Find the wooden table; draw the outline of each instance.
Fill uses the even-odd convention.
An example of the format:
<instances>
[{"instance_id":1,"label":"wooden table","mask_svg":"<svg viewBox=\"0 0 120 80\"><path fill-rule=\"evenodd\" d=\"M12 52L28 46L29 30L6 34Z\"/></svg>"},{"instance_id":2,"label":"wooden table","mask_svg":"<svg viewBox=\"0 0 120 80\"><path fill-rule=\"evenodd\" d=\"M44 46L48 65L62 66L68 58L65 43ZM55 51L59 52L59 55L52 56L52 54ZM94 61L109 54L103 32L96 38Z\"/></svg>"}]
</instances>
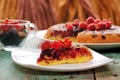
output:
<instances>
[{"instance_id":1,"label":"wooden table","mask_svg":"<svg viewBox=\"0 0 120 80\"><path fill-rule=\"evenodd\" d=\"M116 48L118 49L113 49L102 51L96 51L110 58L114 59L114 62L108 64L101 67L96 68L91 70L82 71L72 72L52 72L36 70L26 68L18 65L13 62L11 58L11 52L9 51L0 51L0 80L120 80L120 50L119 50L120 48Z\"/></svg>"}]
</instances>

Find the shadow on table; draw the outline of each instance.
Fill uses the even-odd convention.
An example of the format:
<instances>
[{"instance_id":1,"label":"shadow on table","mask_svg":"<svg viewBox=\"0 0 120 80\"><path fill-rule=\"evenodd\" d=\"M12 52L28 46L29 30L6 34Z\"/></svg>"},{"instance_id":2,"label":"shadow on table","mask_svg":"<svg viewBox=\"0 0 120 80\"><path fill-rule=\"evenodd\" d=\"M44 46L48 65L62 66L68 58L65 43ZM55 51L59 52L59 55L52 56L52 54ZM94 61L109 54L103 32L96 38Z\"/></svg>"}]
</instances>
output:
<instances>
[{"instance_id":1,"label":"shadow on table","mask_svg":"<svg viewBox=\"0 0 120 80\"><path fill-rule=\"evenodd\" d=\"M109 49L99 50L95 50L96 52L103 53L112 53L117 52L115 53L120 53L120 48L111 48L113 49Z\"/></svg>"}]
</instances>

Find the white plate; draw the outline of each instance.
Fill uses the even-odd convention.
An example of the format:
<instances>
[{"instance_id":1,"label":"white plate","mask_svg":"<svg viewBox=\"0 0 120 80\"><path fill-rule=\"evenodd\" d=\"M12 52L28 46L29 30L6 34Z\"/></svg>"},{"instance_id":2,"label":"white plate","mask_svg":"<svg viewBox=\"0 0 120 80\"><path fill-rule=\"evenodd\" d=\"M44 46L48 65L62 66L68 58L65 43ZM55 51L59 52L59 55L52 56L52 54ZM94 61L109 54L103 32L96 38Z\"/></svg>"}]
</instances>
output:
<instances>
[{"instance_id":1,"label":"white plate","mask_svg":"<svg viewBox=\"0 0 120 80\"><path fill-rule=\"evenodd\" d=\"M37 58L38 58L40 54L40 50L38 49L20 49L16 48L15 50L15 47L12 51L11 57L12 55L12 60L19 65L29 68L34 69L40 70L51 71L64 72L77 71L81 71L90 69L102 66L108 63L113 61L113 59L111 59L100 54L92 50L91 50L93 57L94 58L90 61L84 63L76 64L64 64L52 66L42 66L37 64L36 61L37 63Z\"/></svg>"},{"instance_id":2,"label":"white plate","mask_svg":"<svg viewBox=\"0 0 120 80\"><path fill-rule=\"evenodd\" d=\"M74 44L79 45L85 45L90 48L93 49L97 49L95 50L102 49L107 49L116 48L120 47L120 42L112 43L83 43L73 42ZM45 35L47 30L42 30L40 31L36 34L36 38L37 37L43 40L48 40L44 38L44 34ZM51 39L51 41L52 41L52 40Z\"/></svg>"}]
</instances>

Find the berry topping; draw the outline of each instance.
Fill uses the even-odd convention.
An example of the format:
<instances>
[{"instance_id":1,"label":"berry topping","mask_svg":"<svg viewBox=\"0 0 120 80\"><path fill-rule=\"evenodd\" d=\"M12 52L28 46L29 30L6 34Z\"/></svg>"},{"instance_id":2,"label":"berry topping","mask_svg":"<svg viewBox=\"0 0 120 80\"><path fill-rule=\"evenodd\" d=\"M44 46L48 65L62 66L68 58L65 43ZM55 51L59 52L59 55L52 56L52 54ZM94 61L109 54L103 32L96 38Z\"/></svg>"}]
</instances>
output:
<instances>
[{"instance_id":1,"label":"berry topping","mask_svg":"<svg viewBox=\"0 0 120 80\"><path fill-rule=\"evenodd\" d=\"M71 39L70 41L68 38L66 38L62 41L63 40L57 40L52 42L48 41L44 41L41 45L40 48L43 50L41 51L48 50L52 49L59 50L63 48L70 48L72 45Z\"/></svg>"},{"instance_id":2,"label":"berry topping","mask_svg":"<svg viewBox=\"0 0 120 80\"><path fill-rule=\"evenodd\" d=\"M5 19L4 22L4 24L18 24L18 22L16 21L8 20L10 19Z\"/></svg>"},{"instance_id":3,"label":"berry topping","mask_svg":"<svg viewBox=\"0 0 120 80\"><path fill-rule=\"evenodd\" d=\"M87 28L87 26L86 22L80 22L79 25L80 29L84 29L83 30Z\"/></svg>"},{"instance_id":4,"label":"berry topping","mask_svg":"<svg viewBox=\"0 0 120 80\"><path fill-rule=\"evenodd\" d=\"M73 25L71 24L67 24L69 23L65 24L65 25L68 31L69 30L73 30Z\"/></svg>"},{"instance_id":5,"label":"berry topping","mask_svg":"<svg viewBox=\"0 0 120 80\"><path fill-rule=\"evenodd\" d=\"M58 50L62 48L62 45L60 41L55 41L53 42L52 43L52 48Z\"/></svg>"},{"instance_id":6,"label":"berry topping","mask_svg":"<svg viewBox=\"0 0 120 80\"><path fill-rule=\"evenodd\" d=\"M96 26L96 30L98 31L102 29L98 26Z\"/></svg>"},{"instance_id":7,"label":"berry topping","mask_svg":"<svg viewBox=\"0 0 120 80\"><path fill-rule=\"evenodd\" d=\"M89 17L85 20L87 21L80 21L79 19L75 19L72 23L73 24L69 23L65 24L67 30L72 31L76 31L77 34L79 31L82 31L86 29L87 30L93 30L91 31L95 30L99 31L100 30L110 29L111 25L112 27L112 22L106 19L100 20L102 19L96 18L98 19L94 19L93 17Z\"/></svg>"},{"instance_id":8,"label":"berry topping","mask_svg":"<svg viewBox=\"0 0 120 80\"><path fill-rule=\"evenodd\" d=\"M17 31L21 31L24 30L24 26L23 25L19 25L19 22L17 20L13 20L5 19L4 21L0 23L1 24L3 25L0 25L4 28L1 28L5 31L3 32L7 32L12 28L16 28ZM15 25L10 25L13 24Z\"/></svg>"},{"instance_id":9,"label":"berry topping","mask_svg":"<svg viewBox=\"0 0 120 80\"><path fill-rule=\"evenodd\" d=\"M94 18L92 17L88 17L86 21L87 24L94 23Z\"/></svg>"},{"instance_id":10,"label":"berry topping","mask_svg":"<svg viewBox=\"0 0 120 80\"><path fill-rule=\"evenodd\" d=\"M101 22L101 20L100 19L96 19L95 18L94 23L98 24L97 23Z\"/></svg>"},{"instance_id":11,"label":"berry topping","mask_svg":"<svg viewBox=\"0 0 120 80\"><path fill-rule=\"evenodd\" d=\"M40 47L42 50L42 51L47 50L51 48L51 42L46 40L46 41L43 42Z\"/></svg>"},{"instance_id":12,"label":"berry topping","mask_svg":"<svg viewBox=\"0 0 120 80\"><path fill-rule=\"evenodd\" d=\"M63 42L64 44L63 43L64 46L62 47L69 48L70 48L72 44L71 40L68 39L70 38L65 38Z\"/></svg>"},{"instance_id":13,"label":"berry topping","mask_svg":"<svg viewBox=\"0 0 120 80\"><path fill-rule=\"evenodd\" d=\"M92 30L92 31L96 29L96 24L94 23L92 23L87 26L87 30Z\"/></svg>"},{"instance_id":14,"label":"berry topping","mask_svg":"<svg viewBox=\"0 0 120 80\"><path fill-rule=\"evenodd\" d=\"M112 23L111 21L107 21L106 24L106 29L109 29L111 27Z\"/></svg>"},{"instance_id":15,"label":"berry topping","mask_svg":"<svg viewBox=\"0 0 120 80\"><path fill-rule=\"evenodd\" d=\"M102 30L106 29L106 22L99 22L98 24L98 28L99 26L101 30Z\"/></svg>"},{"instance_id":16,"label":"berry topping","mask_svg":"<svg viewBox=\"0 0 120 80\"><path fill-rule=\"evenodd\" d=\"M7 20L6 18L4 21L5 24L8 24L9 22L8 18Z\"/></svg>"},{"instance_id":17,"label":"berry topping","mask_svg":"<svg viewBox=\"0 0 120 80\"><path fill-rule=\"evenodd\" d=\"M79 19L75 19L72 24L74 26L78 26L80 21Z\"/></svg>"}]
</instances>

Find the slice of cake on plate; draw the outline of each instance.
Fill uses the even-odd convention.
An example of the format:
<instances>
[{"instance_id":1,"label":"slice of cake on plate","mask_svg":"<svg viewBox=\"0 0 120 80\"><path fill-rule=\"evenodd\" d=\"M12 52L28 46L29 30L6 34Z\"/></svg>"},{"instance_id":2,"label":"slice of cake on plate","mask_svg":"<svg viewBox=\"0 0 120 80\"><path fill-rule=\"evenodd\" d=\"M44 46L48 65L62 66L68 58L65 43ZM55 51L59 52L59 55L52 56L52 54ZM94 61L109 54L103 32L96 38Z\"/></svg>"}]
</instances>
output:
<instances>
[{"instance_id":1,"label":"slice of cake on plate","mask_svg":"<svg viewBox=\"0 0 120 80\"><path fill-rule=\"evenodd\" d=\"M77 47L72 45L71 40L70 40L67 38L63 39L65 40L57 40L52 42L48 41L45 41L41 44L40 49L41 47L41 52L39 58L37 60L37 64L44 66L55 65L64 64L68 64L81 63L89 61L92 59L93 59L92 53L91 52L87 47L83 46L81 46Z\"/></svg>"}]
</instances>

